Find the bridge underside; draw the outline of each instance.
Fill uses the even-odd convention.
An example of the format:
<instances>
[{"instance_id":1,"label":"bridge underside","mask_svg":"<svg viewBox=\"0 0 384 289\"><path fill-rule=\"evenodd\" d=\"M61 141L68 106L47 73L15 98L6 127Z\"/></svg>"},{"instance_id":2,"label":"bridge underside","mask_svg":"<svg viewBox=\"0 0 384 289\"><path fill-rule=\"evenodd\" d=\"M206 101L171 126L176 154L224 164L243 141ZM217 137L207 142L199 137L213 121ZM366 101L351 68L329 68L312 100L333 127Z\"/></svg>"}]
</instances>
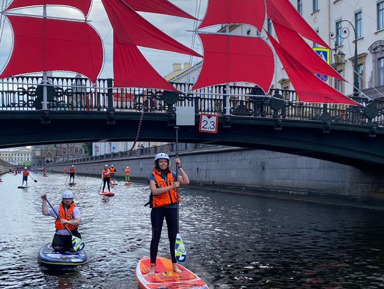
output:
<instances>
[{"instance_id":1,"label":"bridge underside","mask_svg":"<svg viewBox=\"0 0 384 289\"><path fill-rule=\"evenodd\" d=\"M384 167L384 129L366 126L355 126L327 123L320 121L295 121L291 120L241 117L219 118L219 125L217 134L199 132L199 120L196 114L196 126L181 126L179 130L179 142L190 143L204 143L253 148L282 152L327 160L364 168ZM106 112L82 112L77 114L57 111L44 115L39 111L24 113L23 115L10 112L2 112L0 139L0 147L4 148L28 145L106 141L133 141L136 137L141 113L123 113L115 112L112 116ZM175 119L173 114L145 113L143 119L138 141L152 141L175 142Z\"/></svg>"}]
</instances>

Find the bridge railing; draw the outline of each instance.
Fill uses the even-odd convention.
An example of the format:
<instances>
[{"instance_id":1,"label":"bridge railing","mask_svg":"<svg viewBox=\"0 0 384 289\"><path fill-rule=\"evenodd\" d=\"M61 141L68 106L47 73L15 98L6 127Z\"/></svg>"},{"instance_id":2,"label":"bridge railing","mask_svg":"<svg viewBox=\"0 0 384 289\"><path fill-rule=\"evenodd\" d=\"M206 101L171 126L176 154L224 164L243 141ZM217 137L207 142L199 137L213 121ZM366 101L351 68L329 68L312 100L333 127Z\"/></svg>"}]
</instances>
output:
<instances>
[{"instance_id":1,"label":"bridge railing","mask_svg":"<svg viewBox=\"0 0 384 289\"><path fill-rule=\"evenodd\" d=\"M172 83L180 93L176 105L194 107L196 113L227 114L246 117L291 119L296 120L318 120L350 124L369 125L384 125L384 101L373 101L364 105L354 106L335 104L326 104L301 102L293 90L272 89L266 96L263 91L254 87L240 86L229 86L229 92L227 86L223 85L213 86L191 91L193 84L189 83ZM155 89L129 88L112 88L112 81L107 79L98 79L96 83L91 83L88 79L68 77L49 77L47 87L47 110L88 111L102 111L151 112L167 113L174 108L163 100L163 91ZM42 109L43 93L42 77L32 76L19 76L0 80L0 111L33 111Z\"/></svg>"}]
</instances>

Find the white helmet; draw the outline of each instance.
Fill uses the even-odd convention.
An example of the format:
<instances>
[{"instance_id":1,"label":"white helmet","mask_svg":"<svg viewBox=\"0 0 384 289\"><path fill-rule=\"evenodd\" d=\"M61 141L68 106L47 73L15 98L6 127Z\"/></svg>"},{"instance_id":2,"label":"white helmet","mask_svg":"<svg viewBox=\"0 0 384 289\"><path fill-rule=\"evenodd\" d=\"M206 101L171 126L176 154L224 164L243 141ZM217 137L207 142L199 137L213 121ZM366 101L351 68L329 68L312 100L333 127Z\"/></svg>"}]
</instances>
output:
<instances>
[{"instance_id":1,"label":"white helmet","mask_svg":"<svg viewBox=\"0 0 384 289\"><path fill-rule=\"evenodd\" d=\"M74 165L71 166L74 167Z\"/></svg>"},{"instance_id":2,"label":"white helmet","mask_svg":"<svg viewBox=\"0 0 384 289\"><path fill-rule=\"evenodd\" d=\"M62 194L62 198L65 199L73 199L74 195L72 191L66 190L68 191L64 191Z\"/></svg>"},{"instance_id":3,"label":"white helmet","mask_svg":"<svg viewBox=\"0 0 384 289\"><path fill-rule=\"evenodd\" d=\"M24 170L27 170L27 167L24 167Z\"/></svg>"},{"instance_id":4,"label":"white helmet","mask_svg":"<svg viewBox=\"0 0 384 289\"><path fill-rule=\"evenodd\" d=\"M129 166L125 167L128 168L129 168Z\"/></svg>"},{"instance_id":5,"label":"white helmet","mask_svg":"<svg viewBox=\"0 0 384 289\"><path fill-rule=\"evenodd\" d=\"M108 167L107 163L106 165L105 163L104 167Z\"/></svg>"},{"instance_id":6,"label":"white helmet","mask_svg":"<svg viewBox=\"0 0 384 289\"><path fill-rule=\"evenodd\" d=\"M114 167L114 165L111 165L111 167Z\"/></svg>"},{"instance_id":7,"label":"white helmet","mask_svg":"<svg viewBox=\"0 0 384 289\"><path fill-rule=\"evenodd\" d=\"M169 156L165 153L158 153L155 157L155 161L157 161L159 159L164 159L169 160Z\"/></svg>"}]
</instances>

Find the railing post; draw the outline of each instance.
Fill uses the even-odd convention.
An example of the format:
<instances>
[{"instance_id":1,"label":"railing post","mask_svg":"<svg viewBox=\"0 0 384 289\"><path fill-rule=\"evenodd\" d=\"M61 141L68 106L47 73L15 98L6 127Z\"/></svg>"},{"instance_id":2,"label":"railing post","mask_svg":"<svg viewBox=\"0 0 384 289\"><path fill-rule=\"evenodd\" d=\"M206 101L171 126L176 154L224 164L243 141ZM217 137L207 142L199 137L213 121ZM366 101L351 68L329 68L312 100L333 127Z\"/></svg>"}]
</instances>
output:
<instances>
[{"instance_id":1,"label":"railing post","mask_svg":"<svg viewBox=\"0 0 384 289\"><path fill-rule=\"evenodd\" d=\"M115 110L113 106L113 94L112 79L107 79L107 97L108 101L107 112L107 124L112 124L113 126L116 122L114 114Z\"/></svg>"}]
</instances>

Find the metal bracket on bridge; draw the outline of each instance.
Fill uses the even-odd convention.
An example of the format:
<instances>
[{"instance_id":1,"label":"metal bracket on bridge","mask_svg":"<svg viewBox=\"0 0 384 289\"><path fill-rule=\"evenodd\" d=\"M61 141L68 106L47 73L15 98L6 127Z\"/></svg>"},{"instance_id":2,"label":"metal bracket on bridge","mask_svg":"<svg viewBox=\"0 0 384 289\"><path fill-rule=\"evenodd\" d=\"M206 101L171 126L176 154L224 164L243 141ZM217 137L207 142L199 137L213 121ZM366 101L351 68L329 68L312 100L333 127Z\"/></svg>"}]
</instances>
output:
<instances>
[{"instance_id":1,"label":"metal bracket on bridge","mask_svg":"<svg viewBox=\"0 0 384 289\"><path fill-rule=\"evenodd\" d=\"M107 110L107 125L115 125L116 123L115 115L114 110Z\"/></svg>"},{"instance_id":2,"label":"metal bracket on bridge","mask_svg":"<svg viewBox=\"0 0 384 289\"><path fill-rule=\"evenodd\" d=\"M330 122L325 122L323 128L323 133L325 134L329 134L331 129L331 125Z\"/></svg>"},{"instance_id":3,"label":"metal bracket on bridge","mask_svg":"<svg viewBox=\"0 0 384 289\"><path fill-rule=\"evenodd\" d=\"M41 124L44 125L49 125L51 123L50 116L50 111L48 110L41 110L42 114L41 119Z\"/></svg>"},{"instance_id":4,"label":"metal bracket on bridge","mask_svg":"<svg viewBox=\"0 0 384 289\"><path fill-rule=\"evenodd\" d=\"M377 126L372 126L370 129L369 133L369 137L373 137L372 138L376 137L377 130Z\"/></svg>"},{"instance_id":5,"label":"metal bracket on bridge","mask_svg":"<svg viewBox=\"0 0 384 289\"><path fill-rule=\"evenodd\" d=\"M277 132L278 131L282 130L282 120L280 119L276 119L274 126L274 128Z\"/></svg>"},{"instance_id":6,"label":"metal bracket on bridge","mask_svg":"<svg viewBox=\"0 0 384 289\"><path fill-rule=\"evenodd\" d=\"M231 126L231 119L230 115L225 115L223 118L223 128L230 128Z\"/></svg>"}]
</instances>

